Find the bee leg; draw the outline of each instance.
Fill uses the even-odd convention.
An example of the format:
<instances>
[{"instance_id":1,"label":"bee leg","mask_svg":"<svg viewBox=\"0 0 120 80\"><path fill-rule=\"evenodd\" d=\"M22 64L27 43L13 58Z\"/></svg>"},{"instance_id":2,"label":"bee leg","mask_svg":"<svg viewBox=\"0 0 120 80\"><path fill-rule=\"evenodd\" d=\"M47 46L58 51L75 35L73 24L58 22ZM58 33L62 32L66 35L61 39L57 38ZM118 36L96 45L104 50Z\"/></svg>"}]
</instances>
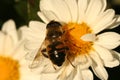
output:
<instances>
[{"instance_id":1,"label":"bee leg","mask_svg":"<svg viewBox=\"0 0 120 80\"><path fill-rule=\"evenodd\" d=\"M73 67L74 69L75 67L68 57L67 58L67 59Z\"/></svg>"},{"instance_id":2,"label":"bee leg","mask_svg":"<svg viewBox=\"0 0 120 80\"><path fill-rule=\"evenodd\" d=\"M42 49L41 52L42 53L44 57L48 58L48 56L46 50L47 49Z\"/></svg>"},{"instance_id":3,"label":"bee leg","mask_svg":"<svg viewBox=\"0 0 120 80\"><path fill-rule=\"evenodd\" d=\"M54 65L53 63L53 67L56 71L57 70L55 66Z\"/></svg>"}]
</instances>

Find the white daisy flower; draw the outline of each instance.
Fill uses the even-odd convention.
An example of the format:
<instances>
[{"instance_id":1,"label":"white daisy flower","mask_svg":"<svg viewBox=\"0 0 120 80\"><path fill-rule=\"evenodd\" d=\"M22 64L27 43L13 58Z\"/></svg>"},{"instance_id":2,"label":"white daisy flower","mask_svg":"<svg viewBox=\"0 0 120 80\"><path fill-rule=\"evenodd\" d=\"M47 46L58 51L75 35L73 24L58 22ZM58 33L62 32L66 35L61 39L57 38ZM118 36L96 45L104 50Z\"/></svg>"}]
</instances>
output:
<instances>
[{"instance_id":1,"label":"white daisy flower","mask_svg":"<svg viewBox=\"0 0 120 80\"><path fill-rule=\"evenodd\" d=\"M40 80L40 76L36 74L35 74L29 70L29 69L24 58L24 57L26 53L24 50L24 44L25 42L23 37L24 35L22 33L24 29L25 28L26 28L25 26L20 28L19 31L20 32L19 34L17 30L16 29L15 22L12 20L8 20L10 21L5 22L2 27L2 30L0 32L0 80Z\"/></svg>"},{"instance_id":2,"label":"white daisy flower","mask_svg":"<svg viewBox=\"0 0 120 80\"><path fill-rule=\"evenodd\" d=\"M77 74L77 70L81 69L79 74L79 78L76 79L75 80L79 79L82 74L82 70L86 70L86 72L82 77L84 77L80 79L87 80L85 74L87 74L88 72L89 80L93 79L91 72L85 69L91 67L96 76L103 80L107 80L108 78L108 74L105 68L105 67L109 67L111 68L119 65L120 63L120 53L117 52L112 50L120 45L120 36L118 33L112 32L106 32L99 34L99 33L105 29L107 29L114 28L120 24L120 17L119 15L115 15L115 11L112 9L106 9L106 0L41 0L40 3L40 10L38 13L39 17L43 20L44 23L43 23L36 21L31 21L29 25L29 29L26 31L28 36L27 37L28 40L26 44L26 47L32 54L33 55L37 54L38 50L40 47L45 38L46 34L46 28L47 24L53 20L56 21L60 22L62 26L62 30L65 31L64 35L61 37L64 37L65 44L67 45L69 49L69 53L66 53L70 60L68 60L61 66L60 70L56 71L52 65L53 65L50 60L50 59L43 58L42 61L43 63L40 64L41 66L39 70L40 71L46 75L49 75L48 72L54 72L52 76L56 76L57 76L57 80L59 79L64 80L62 79L66 80L67 76L74 76L75 79ZM58 76L57 75L62 75L63 76ZM75 71L75 74L71 74L74 73ZM64 75L64 78L60 78L63 77ZM73 79L74 78L70 79L73 80Z\"/></svg>"}]
</instances>

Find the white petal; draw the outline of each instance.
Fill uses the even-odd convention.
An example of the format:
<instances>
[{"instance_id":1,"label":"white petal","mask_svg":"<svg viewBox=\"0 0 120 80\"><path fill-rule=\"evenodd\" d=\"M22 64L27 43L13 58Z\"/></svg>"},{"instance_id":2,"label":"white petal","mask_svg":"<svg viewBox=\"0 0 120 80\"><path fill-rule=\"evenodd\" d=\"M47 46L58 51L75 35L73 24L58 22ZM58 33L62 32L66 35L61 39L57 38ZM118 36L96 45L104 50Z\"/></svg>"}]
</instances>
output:
<instances>
[{"instance_id":1,"label":"white petal","mask_svg":"<svg viewBox=\"0 0 120 80\"><path fill-rule=\"evenodd\" d=\"M40 3L40 7L41 11L44 10L46 10L54 12L56 15L57 16L58 16L60 20L64 22L68 22L71 21L71 17L70 12L67 5L66 4L64 0L41 0Z\"/></svg>"},{"instance_id":2,"label":"white petal","mask_svg":"<svg viewBox=\"0 0 120 80\"><path fill-rule=\"evenodd\" d=\"M83 0L85 1L81 0L78 0L78 4L79 12L79 18L78 22L80 23L83 22L85 14L85 12L87 8L88 4L88 0Z\"/></svg>"},{"instance_id":3,"label":"white petal","mask_svg":"<svg viewBox=\"0 0 120 80\"><path fill-rule=\"evenodd\" d=\"M33 30L37 32L42 32L43 31L44 32L46 28L46 24L43 23L38 21L30 21L29 23L29 27Z\"/></svg>"},{"instance_id":4,"label":"white petal","mask_svg":"<svg viewBox=\"0 0 120 80\"><path fill-rule=\"evenodd\" d=\"M3 54L4 42L5 34L4 33L0 31L0 54Z\"/></svg>"},{"instance_id":5,"label":"white petal","mask_svg":"<svg viewBox=\"0 0 120 80\"><path fill-rule=\"evenodd\" d=\"M120 65L120 53L119 53L115 51L111 51L112 54L114 58L112 61L108 61L104 62L104 64L107 68L108 67L112 68L117 66Z\"/></svg>"},{"instance_id":6,"label":"white petal","mask_svg":"<svg viewBox=\"0 0 120 80\"><path fill-rule=\"evenodd\" d=\"M104 29L108 27L112 24L114 23L115 19L113 19L115 15L115 13L113 9L109 9L104 12L105 13L100 14L98 18L97 17L94 23L93 22L91 26L94 32L94 33L98 33Z\"/></svg>"},{"instance_id":7,"label":"white petal","mask_svg":"<svg viewBox=\"0 0 120 80\"><path fill-rule=\"evenodd\" d=\"M59 74L53 73L55 74L41 74L41 79L39 80L59 80L57 79L58 75Z\"/></svg>"},{"instance_id":8,"label":"white petal","mask_svg":"<svg viewBox=\"0 0 120 80\"><path fill-rule=\"evenodd\" d=\"M61 21L60 20L57 15L53 12L52 11L42 10L41 14L42 13L45 15L49 22L53 20L57 21Z\"/></svg>"},{"instance_id":9,"label":"white petal","mask_svg":"<svg viewBox=\"0 0 120 80\"><path fill-rule=\"evenodd\" d=\"M10 35L13 40L14 44L14 45L18 42L18 38L16 28L15 22L13 20L9 20L3 24L2 31L7 34Z\"/></svg>"},{"instance_id":10,"label":"white petal","mask_svg":"<svg viewBox=\"0 0 120 80\"><path fill-rule=\"evenodd\" d=\"M11 53L15 59L19 61L23 58L25 58L23 57L27 54L26 53L24 48L25 40L21 40L16 46L14 49L15 50Z\"/></svg>"},{"instance_id":11,"label":"white petal","mask_svg":"<svg viewBox=\"0 0 120 80\"><path fill-rule=\"evenodd\" d=\"M34 51L32 50L33 51L32 53L29 53L27 55L25 55L25 58L27 60L27 63L32 72L36 73L36 74L41 74L42 72L43 74L55 73L57 70L55 70L54 66L53 66L53 63L51 62L51 60L45 57L42 54L40 54L41 56L39 56L38 60L33 61L36 56L36 55L38 53L38 50L37 49L35 50ZM59 70L59 69L58 70Z\"/></svg>"},{"instance_id":12,"label":"white petal","mask_svg":"<svg viewBox=\"0 0 120 80\"><path fill-rule=\"evenodd\" d=\"M92 63L91 60L88 55L82 55L77 57L76 57L73 63L73 64L78 65L79 65L81 69L83 69L88 68L91 64Z\"/></svg>"},{"instance_id":13,"label":"white petal","mask_svg":"<svg viewBox=\"0 0 120 80\"><path fill-rule=\"evenodd\" d=\"M26 26L21 26L18 30L18 36L19 40L25 39L27 35L26 36L26 32L25 31L29 28Z\"/></svg>"},{"instance_id":14,"label":"white petal","mask_svg":"<svg viewBox=\"0 0 120 80\"><path fill-rule=\"evenodd\" d=\"M104 66L106 66L106 67L114 67L119 65L119 61L117 59L115 59L111 52L108 50L99 46L98 46L95 48L100 57L103 61ZM98 48L97 50L96 48ZM98 50L99 49L99 50Z\"/></svg>"},{"instance_id":15,"label":"white petal","mask_svg":"<svg viewBox=\"0 0 120 80\"><path fill-rule=\"evenodd\" d=\"M28 51L24 56L24 57L27 62L28 67L32 70L30 71L36 72L34 73L39 73L43 70L40 69L43 69L44 65L43 67L44 59L41 57L39 57L39 60L35 60L34 62L34 60L38 52L38 49L34 49L36 50L32 50L30 51L29 49L29 53ZM39 67L39 71L37 68ZM22 62L21 63L22 65ZM37 69L37 72L36 70Z\"/></svg>"},{"instance_id":16,"label":"white petal","mask_svg":"<svg viewBox=\"0 0 120 80\"><path fill-rule=\"evenodd\" d=\"M95 34L87 34L83 35L80 39L84 40L85 41L95 41L96 37Z\"/></svg>"},{"instance_id":17,"label":"white petal","mask_svg":"<svg viewBox=\"0 0 120 80\"><path fill-rule=\"evenodd\" d=\"M70 80L68 79L72 80L70 79L74 80L73 79L75 75L77 70L76 69L78 68L74 68L71 64L67 63L64 63L63 66L62 65L60 72L59 70L60 73L58 77L58 80Z\"/></svg>"},{"instance_id":18,"label":"white petal","mask_svg":"<svg viewBox=\"0 0 120 80\"><path fill-rule=\"evenodd\" d=\"M100 58L97 54L96 52L91 52L90 55L93 62L91 66L93 70L97 77L98 77L102 80L107 80L108 79L108 75L107 72L103 66L102 60Z\"/></svg>"},{"instance_id":19,"label":"white petal","mask_svg":"<svg viewBox=\"0 0 120 80\"><path fill-rule=\"evenodd\" d=\"M91 71L86 68L86 70L84 67L84 69L79 65L77 65L73 70L69 76L67 77L70 77L66 79L69 80L93 80L93 75ZM69 70L68 67L67 69Z\"/></svg>"},{"instance_id":20,"label":"white petal","mask_svg":"<svg viewBox=\"0 0 120 80\"><path fill-rule=\"evenodd\" d=\"M36 32L35 31L31 29L27 29L26 33L24 33L28 36L26 36L26 40L27 38L25 46L26 50L31 50L40 48L40 47L42 44L45 38L44 34L45 35L46 34L42 31Z\"/></svg>"},{"instance_id":21,"label":"white petal","mask_svg":"<svg viewBox=\"0 0 120 80\"><path fill-rule=\"evenodd\" d=\"M72 18L72 22L76 22L78 18L78 10L77 1L75 0L65 0L67 4L71 14Z\"/></svg>"},{"instance_id":22,"label":"white petal","mask_svg":"<svg viewBox=\"0 0 120 80\"><path fill-rule=\"evenodd\" d=\"M33 50L29 50L29 52L25 55L25 59L28 60L33 61L35 57L36 56L39 49L35 49ZM27 50L26 49L26 51L27 51Z\"/></svg>"},{"instance_id":23,"label":"white petal","mask_svg":"<svg viewBox=\"0 0 120 80\"><path fill-rule=\"evenodd\" d=\"M93 80L93 76L92 72L88 69L81 69L80 65L79 67L78 65L75 70L77 73L73 75L75 75L74 79L67 79L70 80Z\"/></svg>"},{"instance_id":24,"label":"white petal","mask_svg":"<svg viewBox=\"0 0 120 80\"><path fill-rule=\"evenodd\" d=\"M82 71L78 65L75 69L76 73L77 74L73 74L75 75L74 79L71 79L72 80L83 80ZM69 79L69 80L70 80L70 79Z\"/></svg>"},{"instance_id":25,"label":"white petal","mask_svg":"<svg viewBox=\"0 0 120 80\"><path fill-rule=\"evenodd\" d=\"M98 44L104 47L109 49L113 49L119 46L120 44L120 35L118 33L112 32L104 32L106 33L99 34L97 37L96 45L97 44Z\"/></svg>"},{"instance_id":26,"label":"white petal","mask_svg":"<svg viewBox=\"0 0 120 80\"><path fill-rule=\"evenodd\" d=\"M114 28L120 25L120 15L117 15L115 16L116 20L112 25L111 24L109 28L112 29L110 28Z\"/></svg>"},{"instance_id":27,"label":"white petal","mask_svg":"<svg viewBox=\"0 0 120 80\"><path fill-rule=\"evenodd\" d=\"M107 6L107 1L105 0L101 0L102 5L101 12L105 11L105 10Z\"/></svg>"},{"instance_id":28,"label":"white petal","mask_svg":"<svg viewBox=\"0 0 120 80\"><path fill-rule=\"evenodd\" d=\"M118 66L120 64L118 60L116 59L115 59L111 61L107 61L105 62L104 60L104 66L107 67L112 68Z\"/></svg>"},{"instance_id":29,"label":"white petal","mask_svg":"<svg viewBox=\"0 0 120 80\"><path fill-rule=\"evenodd\" d=\"M67 75L67 80L79 80L77 79L81 80L78 78L75 77L77 76L78 77L79 76L80 77L79 71L81 70L76 68L71 72L71 73L68 77Z\"/></svg>"},{"instance_id":30,"label":"white petal","mask_svg":"<svg viewBox=\"0 0 120 80\"><path fill-rule=\"evenodd\" d=\"M40 76L41 78L40 74L36 74L30 71L30 70L27 66L26 68L27 64L26 66L21 65L20 70L20 80L40 80ZM25 65L25 62L24 63Z\"/></svg>"},{"instance_id":31,"label":"white petal","mask_svg":"<svg viewBox=\"0 0 120 80\"><path fill-rule=\"evenodd\" d=\"M92 24L90 23L92 22L97 18L95 17L99 17L98 16L102 11L103 13L103 11L105 8L104 4L105 6L105 1L107 0L90 0L90 2L86 11L86 19L88 24Z\"/></svg>"},{"instance_id":32,"label":"white petal","mask_svg":"<svg viewBox=\"0 0 120 80\"><path fill-rule=\"evenodd\" d=\"M48 22L49 24L49 21L46 17L42 12L38 11L37 15L38 13L38 15L41 19L42 20L47 24Z\"/></svg>"},{"instance_id":33,"label":"white petal","mask_svg":"<svg viewBox=\"0 0 120 80\"><path fill-rule=\"evenodd\" d=\"M13 41L13 39L8 35L6 35L4 39L4 43L3 41L4 44L3 49L3 53L9 55L11 55L11 53L14 47L15 47Z\"/></svg>"},{"instance_id":34,"label":"white petal","mask_svg":"<svg viewBox=\"0 0 120 80\"><path fill-rule=\"evenodd\" d=\"M40 75L36 75L30 74L32 75L29 74L28 75L24 75L21 77L24 77L20 79L22 80L41 80Z\"/></svg>"},{"instance_id":35,"label":"white petal","mask_svg":"<svg viewBox=\"0 0 120 80\"><path fill-rule=\"evenodd\" d=\"M28 28L26 32L27 36L25 37L27 37L27 41L25 45L27 49L33 49L40 48L40 46L43 42L44 38L45 40L46 32L46 24L41 23L37 21L31 21L29 24L30 28L29 29Z\"/></svg>"},{"instance_id":36,"label":"white petal","mask_svg":"<svg viewBox=\"0 0 120 80\"><path fill-rule=\"evenodd\" d=\"M34 30L30 28L28 28L27 30L26 28L25 36L26 34L26 39L29 41L34 41L39 42L41 39L41 37L44 37L46 34L45 35L46 30L41 31L41 29L39 32ZM43 36L43 35L44 35L44 36Z\"/></svg>"},{"instance_id":37,"label":"white petal","mask_svg":"<svg viewBox=\"0 0 120 80\"><path fill-rule=\"evenodd\" d=\"M98 64L95 64L96 62L99 63L100 66L103 66L103 63L100 57L95 51L91 51L90 54L90 56L93 62L92 61L92 65L94 62L94 66L98 66Z\"/></svg>"},{"instance_id":38,"label":"white petal","mask_svg":"<svg viewBox=\"0 0 120 80\"><path fill-rule=\"evenodd\" d=\"M115 51L111 51L111 52L115 59L116 58L120 63L120 53L119 53Z\"/></svg>"},{"instance_id":39,"label":"white petal","mask_svg":"<svg viewBox=\"0 0 120 80\"><path fill-rule=\"evenodd\" d=\"M111 53L108 49L105 48L95 44L94 46L93 46L95 50L99 55L101 59L105 62L114 60L114 59Z\"/></svg>"},{"instance_id":40,"label":"white petal","mask_svg":"<svg viewBox=\"0 0 120 80\"><path fill-rule=\"evenodd\" d=\"M92 69L96 75L96 76L102 80L108 80L108 74L104 67L102 66L96 66L92 65ZM98 64L99 64L99 63L98 62Z\"/></svg>"},{"instance_id":41,"label":"white petal","mask_svg":"<svg viewBox=\"0 0 120 80\"><path fill-rule=\"evenodd\" d=\"M42 73L54 73L56 71L54 67L53 68L53 64L50 59L44 59L44 63L42 63L43 69L42 68Z\"/></svg>"},{"instance_id":42,"label":"white petal","mask_svg":"<svg viewBox=\"0 0 120 80\"><path fill-rule=\"evenodd\" d=\"M86 70L81 70L82 75L83 79L81 80L93 80L93 73L88 69L84 69Z\"/></svg>"}]
</instances>

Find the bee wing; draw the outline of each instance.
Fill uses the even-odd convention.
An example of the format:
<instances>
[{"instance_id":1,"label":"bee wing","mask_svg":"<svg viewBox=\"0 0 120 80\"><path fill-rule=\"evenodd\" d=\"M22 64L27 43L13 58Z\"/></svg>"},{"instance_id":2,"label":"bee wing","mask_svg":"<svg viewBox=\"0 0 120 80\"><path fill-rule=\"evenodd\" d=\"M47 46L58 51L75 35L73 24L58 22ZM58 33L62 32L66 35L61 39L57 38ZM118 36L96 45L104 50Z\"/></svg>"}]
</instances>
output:
<instances>
[{"instance_id":1,"label":"bee wing","mask_svg":"<svg viewBox=\"0 0 120 80\"><path fill-rule=\"evenodd\" d=\"M37 63L39 62L36 60L36 56L38 53L38 49L34 49L36 50L33 50L30 52L26 54L25 59L29 62L29 66L30 68L34 68L36 66L37 67L39 65ZM37 65L35 65L36 63Z\"/></svg>"},{"instance_id":2,"label":"bee wing","mask_svg":"<svg viewBox=\"0 0 120 80\"><path fill-rule=\"evenodd\" d=\"M45 57L43 55L41 51L44 49L45 49L45 42L44 40L40 48L38 49L32 50L30 53L26 54L26 59L30 61L29 65L30 63L29 67L32 68L36 68L43 64L44 61L43 61ZM47 56L47 53L46 54Z\"/></svg>"},{"instance_id":3,"label":"bee wing","mask_svg":"<svg viewBox=\"0 0 120 80\"><path fill-rule=\"evenodd\" d=\"M34 49L36 50L33 50L26 54L25 57L26 60L33 61L36 55L37 55L38 49Z\"/></svg>"}]
</instances>

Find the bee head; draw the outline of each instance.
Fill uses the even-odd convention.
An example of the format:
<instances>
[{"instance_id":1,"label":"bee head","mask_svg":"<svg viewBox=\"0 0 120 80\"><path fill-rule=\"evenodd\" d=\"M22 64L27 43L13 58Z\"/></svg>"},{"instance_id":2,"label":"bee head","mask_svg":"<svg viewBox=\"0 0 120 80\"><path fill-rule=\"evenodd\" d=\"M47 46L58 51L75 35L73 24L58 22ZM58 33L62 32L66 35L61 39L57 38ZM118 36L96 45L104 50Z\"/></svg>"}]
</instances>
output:
<instances>
[{"instance_id":1,"label":"bee head","mask_svg":"<svg viewBox=\"0 0 120 80\"><path fill-rule=\"evenodd\" d=\"M51 20L53 21L51 21L48 23L46 28L49 29L49 28L53 28L54 26L54 28L62 26L59 22L55 21Z\"/></svg>"}]
</instances>

